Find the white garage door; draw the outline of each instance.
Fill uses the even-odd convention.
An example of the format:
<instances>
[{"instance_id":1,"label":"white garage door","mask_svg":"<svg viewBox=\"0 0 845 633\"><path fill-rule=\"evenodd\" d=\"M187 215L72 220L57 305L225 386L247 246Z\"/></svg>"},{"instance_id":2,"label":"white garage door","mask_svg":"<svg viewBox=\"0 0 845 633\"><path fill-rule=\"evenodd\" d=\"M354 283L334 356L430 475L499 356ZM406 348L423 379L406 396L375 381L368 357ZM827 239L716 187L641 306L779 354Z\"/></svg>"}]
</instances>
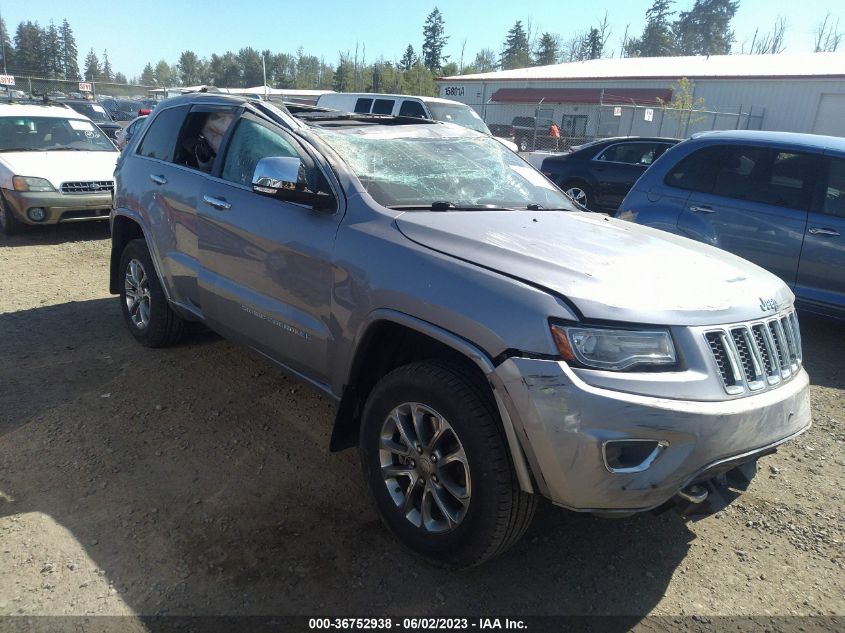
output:
<instances>
[{"instance_id":1,"label":"white garage door","mask_svg":"<svg viewBox=\"0 0 845 633\"><path fill-rule=\"evenodd\" d=\"M822 94L820 100L816 118L813 129L813 133L836 136L845 136L845 94Z\"/></svg>"}]
</instances>

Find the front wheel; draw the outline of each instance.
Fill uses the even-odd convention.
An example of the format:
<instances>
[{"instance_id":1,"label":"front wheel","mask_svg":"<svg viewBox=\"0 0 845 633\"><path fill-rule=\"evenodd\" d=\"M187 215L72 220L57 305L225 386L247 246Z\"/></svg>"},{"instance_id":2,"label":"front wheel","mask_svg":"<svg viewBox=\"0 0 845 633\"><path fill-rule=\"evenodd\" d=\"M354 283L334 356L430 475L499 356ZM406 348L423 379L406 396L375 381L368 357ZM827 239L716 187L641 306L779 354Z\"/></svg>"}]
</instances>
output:
<instances>
[{"instance_id":1,"label":"front wheel","mask_svg":"<svg viewBox=\"0 0 845 633\"><path fill-rule=\"evenodd\" d=\"M5 201L1 193L0 196L0 231L4 234L8 236L14 235L20 232L21 225L15 217L9 205Z\"/></svg>"},{"instance_id":2,"label":"front wheel","mask_svg":"<svg viewBox=\"0 0 845 633\"><path fill-rule=\"evenodd\" d=\"M174 344L181 338L184 322L170 307L154 266L146 242L142 239L135 239L128 243L121 254L120 269L123 279L120 294L121 307L124 319L131 333L136 340L147 347L162 347Z\"/></svg>"},{"instance_id":3,"label":"front wheel","mask_svg":"<svg viewBox=\"0 0 845 633\"><path fill-rule=\"evenodd\" d=\"M561 188L574 202L588 211L593 203L593 197L592 190L587 186L579 182L576 181L565 183Z\"/></svg>"},{"instance_id":4,"label":"front wheel","mask_svg":"<svg viewBox=\"0 0 845 633\"><path fill-rule=\"evenodd\" d=\"M438 361L425 361L400 367L383 378L370 394L364 411L360 439L360 450L365 477L382 519L403 544L434 563L453 568L463 568L479 564L501 553L517 541L528 527L536 506L536 497L521 491L517 483L492 399L483 385L456 366Z\"/></svg>"}]
</instances>

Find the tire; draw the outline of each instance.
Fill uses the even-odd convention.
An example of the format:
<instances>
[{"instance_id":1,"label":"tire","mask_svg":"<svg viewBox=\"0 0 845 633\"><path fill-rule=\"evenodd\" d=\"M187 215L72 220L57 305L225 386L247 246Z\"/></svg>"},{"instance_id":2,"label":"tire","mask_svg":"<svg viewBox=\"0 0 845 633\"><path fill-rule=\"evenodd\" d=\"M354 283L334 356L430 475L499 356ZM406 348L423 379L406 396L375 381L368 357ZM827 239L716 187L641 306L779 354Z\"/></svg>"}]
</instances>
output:
<instances>
[{"instance_id":1,"label":"tire","mask_svg":"<svg viewBox=\"0 0 845 633\"><path fill-rule=\"evenodd\" d=\"M590 210L594 200L592 189L587 185L580 181L571 181L564 183L561 187L562 190L579 205L586 209Z\"/></svg>"},{"instance_id":2,"label":"tire","mask_svg":"<svg viewBox=\"0 0 845 633\"><path fill-rule=\"evenodd\" d=\"M528 138L523 136L519 138L517 142L519 151L523 152L527 152L529 149L529 145Z\"/></svg>"},{"instance_id":3,"label":"tire","mask_svg":"<svg viewBox=\"0 0 845 633\"><path fill-rule=\"evenodd\" d=\"M122 276L120 287L120 298L122 314L131 334L142 345L153 348L171 346L180 340L185 323L170 307L153 264L146 242L142 239L135 239L128 243L121 254L119 271ZM127 295L137 297L137 300L127 301Z\"/></svg>"},{"instance_id":4,"label":"tire","mask_svg":"<svg viewBox=\"0 0 845 633\"><path fill-rule=\"evenodd\" d=\"M8 236L16 235L22 230L22 224L15 218L10 206L5 201L4 197L0 193L0 232Z\"/></svg>"},{"instance_id":5,"label":"tire","mask_svg":"<svg viewBox=\"0 0 845 633\"><path fill-rule=\"evenodd\" d=\"M364 475L382 520L388 528L405 546L434 564L451 568L464 568L477 565L504 552L524 534L533 516L537 501L536 496L520 491L492 397L487 386L453 364L440 361L426 361L409 364L394 370L380 380L367 399L361 426L360 451ZM416 407L426 438L431 438L437 428L445 429L431 449L412 447L406 457L398 454L407 451L407 443L394 420L410 424L411 407ZM383 473L383 467L409 471L389 480ZM451 521L438 502L443 499ZM461 452L466 461L454 459ZM461 492L468 499L460 501Z\"/></svg>"}]
</instances>

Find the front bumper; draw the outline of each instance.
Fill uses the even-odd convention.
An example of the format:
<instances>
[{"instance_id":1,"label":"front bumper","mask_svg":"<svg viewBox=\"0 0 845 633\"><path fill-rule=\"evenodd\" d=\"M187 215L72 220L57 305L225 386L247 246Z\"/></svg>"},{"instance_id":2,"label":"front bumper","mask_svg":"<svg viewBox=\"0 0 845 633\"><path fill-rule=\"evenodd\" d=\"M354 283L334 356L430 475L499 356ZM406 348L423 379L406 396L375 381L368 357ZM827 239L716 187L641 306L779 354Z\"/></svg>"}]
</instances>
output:
<instances>
[{"instance_id":1,"label":"front bumper","mask_svg":"<svg viewBox=\"0 0 845 633\"><path fill-rule=\"evenodd\" d=\"M608 512L633 512L653 509L672 499L675 494L724 462L752 460L785 441L810 427L809 380L804 369L779 388L744 398L717 402L682 401L622 393L585 384L564 362L510 357L495 370L494 381L507 397L503 399L539 491L556 504L579 511ZM638 472L612 472L605 463L604 442L618 440L648 440L662 443L662 449L648 466Z\"/></svg>"},{"instance_id":2,"label":"front bumper","mask_svg":"<svg viewBox=\"0 0 845 633\"><path fill-rule=\"evenodd\" d=\"M14 215L15 219L22 223L35 226L60 223L104 219L108 219L112 205L112 193L108 191L100 193L82 194L64 194L60 192L21 192L5 189L2 192L5 200ZM45 209L46 216L43 221L37 222L30 219L27 213L29 209L37 207Z\"/></svg>"}]
</instances>

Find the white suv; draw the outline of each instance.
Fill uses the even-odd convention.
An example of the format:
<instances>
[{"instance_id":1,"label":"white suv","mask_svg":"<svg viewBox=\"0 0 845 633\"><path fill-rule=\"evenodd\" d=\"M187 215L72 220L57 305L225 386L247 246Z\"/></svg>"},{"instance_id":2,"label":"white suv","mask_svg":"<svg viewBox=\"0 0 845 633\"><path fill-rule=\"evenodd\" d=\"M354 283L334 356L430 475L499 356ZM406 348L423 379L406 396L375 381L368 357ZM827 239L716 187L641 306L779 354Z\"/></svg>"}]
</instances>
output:
<instances>
[{"instance_id":1,"label":"white suv","mask_svg":"<svg viewBox=\"0 0 845 633\"><path fill-rule=\"evenodd\" d=\"M0 104L0 231L8 235L16 232L24 225L40 225L108 218L112 204L113 174L119 153L113 144L90 119L67 108L49 105Z\"/></svg>"}]
</instances>

